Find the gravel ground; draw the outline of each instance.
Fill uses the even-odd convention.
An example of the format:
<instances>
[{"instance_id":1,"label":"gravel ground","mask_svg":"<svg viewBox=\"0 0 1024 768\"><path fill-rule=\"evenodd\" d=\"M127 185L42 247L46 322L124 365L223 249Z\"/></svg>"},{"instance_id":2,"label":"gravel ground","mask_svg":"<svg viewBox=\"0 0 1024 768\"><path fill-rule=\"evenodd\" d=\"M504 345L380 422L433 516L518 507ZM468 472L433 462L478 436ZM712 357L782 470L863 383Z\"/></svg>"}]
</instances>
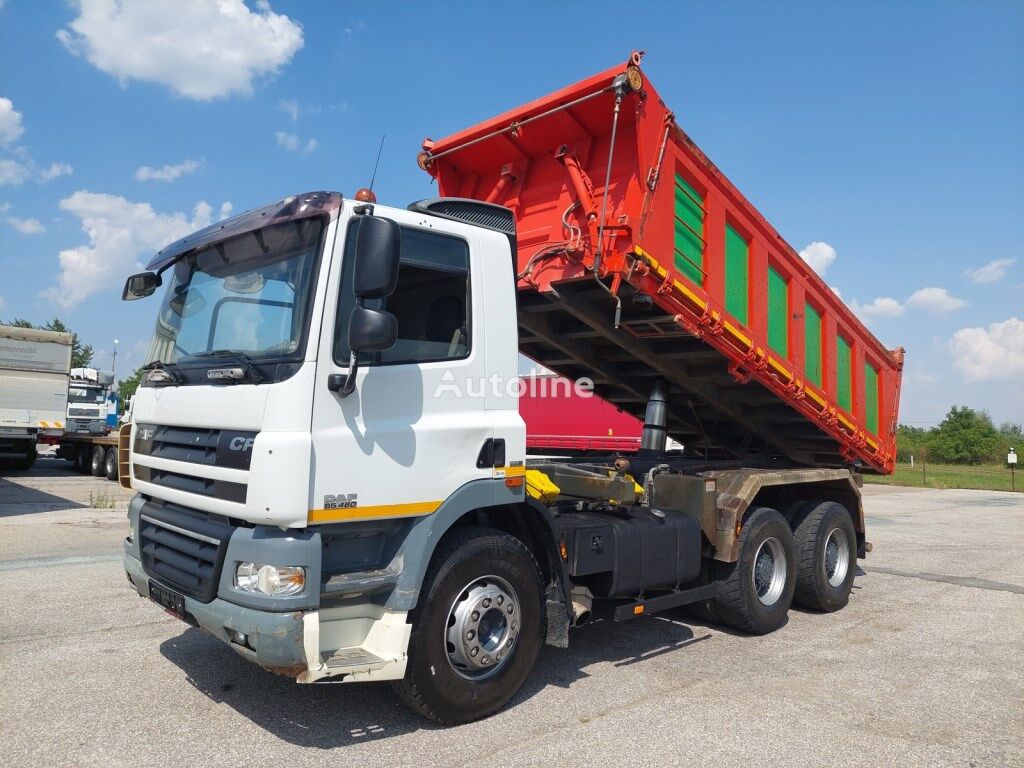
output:
<instances>
[{"instance_id":1,"label":"gravel ground","mask_svg":"<svg viewBox=\"0 0 1024 768\"><path fill-rule=\"evenodd\" d=\"M925 490L875 486L864 489L870 540L874 543L846 610L822 616L793 609L787 626L766 637L744 637L695 622L679 611L622 624L595 623L573 632L569 650L545 649L533 675L511 707L488 720L452 729L435 728L402 708L385 684L299 686L247 664L219 642L167 616L129 589L119 560L129 494L110 482L70 474L64 462L43 458L33 471L0 478L0 741L0 765L164 766L171 765L387 766L554 765L731 765L958 766L1024 765L1024 499L999 492Z\"/></svg>"}]
</instances>

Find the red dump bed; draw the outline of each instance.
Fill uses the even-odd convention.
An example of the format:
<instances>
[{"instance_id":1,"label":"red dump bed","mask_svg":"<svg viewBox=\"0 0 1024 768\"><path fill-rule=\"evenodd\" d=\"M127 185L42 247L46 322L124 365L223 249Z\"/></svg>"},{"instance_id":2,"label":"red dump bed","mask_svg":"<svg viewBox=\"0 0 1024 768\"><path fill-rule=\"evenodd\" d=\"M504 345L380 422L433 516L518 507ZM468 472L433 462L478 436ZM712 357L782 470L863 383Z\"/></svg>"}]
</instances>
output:
<instances>
[{"instance_id":1,"label":"red dump bed","mask_svg":"<svg viewBox=\"0 0 1024 768\"><path fill-rule=\"evenodd\" d=\"M675 117L639 69L640 57L635 53L628 62L441 140L425 141L419 164L437 179L440 195L484 200L511 208L516 220L521 349L525 354L569 378L591 377L598 395L640 418L654 379L669 382L669 432L697 457L751 459L781 458L818 466L858 465L879 472L892 471L903 352L885 348L676 124Z\"/></svg>"}]
</instances>

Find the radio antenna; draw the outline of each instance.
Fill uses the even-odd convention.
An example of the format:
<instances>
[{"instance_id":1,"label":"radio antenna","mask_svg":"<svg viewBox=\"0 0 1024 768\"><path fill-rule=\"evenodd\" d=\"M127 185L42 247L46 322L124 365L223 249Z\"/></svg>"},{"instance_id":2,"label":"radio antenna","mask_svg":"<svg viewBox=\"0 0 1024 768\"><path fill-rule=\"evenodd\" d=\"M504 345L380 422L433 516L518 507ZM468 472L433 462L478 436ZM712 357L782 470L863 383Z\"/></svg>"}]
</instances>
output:
<instances>
[{"instance_id":1,"label":"radio antenna","mask_svg":"<svg viewBox=\"0 0 1024 768\"><path fill-rule=\"evenodd\" d=\"M373 171L369 188L372 191L375 182L375 178L376 174L379 164L384 144L386 137L386 133L382 135L382 139L379 148L378 153Z\"/></svg>"}]
</instances>

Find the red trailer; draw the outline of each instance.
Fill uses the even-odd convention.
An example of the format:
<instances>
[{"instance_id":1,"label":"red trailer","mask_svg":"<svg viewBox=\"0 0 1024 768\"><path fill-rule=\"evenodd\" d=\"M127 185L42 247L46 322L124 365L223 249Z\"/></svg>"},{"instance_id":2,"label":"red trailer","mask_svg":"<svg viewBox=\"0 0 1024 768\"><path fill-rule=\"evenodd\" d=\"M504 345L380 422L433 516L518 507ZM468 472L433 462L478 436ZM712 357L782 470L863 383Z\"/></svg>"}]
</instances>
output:
<instances>
[{"instance_id":1,"label":"red trailer","mask_svg":"<svg viewBox=\"0 0 1024 768\"><path fill-rule=\"evenodd\" d=\"M643 422L593 394L575 392L570 381L554 374L537 374L528 377L519 399L519 412L526 424L528 450L533 453L570 453L594 451L607 451L633 453L640 449Z\"/></svg>"},{"instance_id":2,"label":"red trailer","mask_svg":"<svg viewBox=\"0 0 1024 768\"><path fill-rule=\"evenodd\" d=\"M853 466L888 474L893 468L903 349L887 350L678 126L675 117L639 69L641 54L634 52L627 62L441 140L426 140L418 163L437 180L440 195L496 202L512 210L516 220L521 351L568 378L592 377L599 395L641 419L655 379L667 382L668 431L701 457L748 459L781 457L816 466Z\"/></svg>"}]
</instances>

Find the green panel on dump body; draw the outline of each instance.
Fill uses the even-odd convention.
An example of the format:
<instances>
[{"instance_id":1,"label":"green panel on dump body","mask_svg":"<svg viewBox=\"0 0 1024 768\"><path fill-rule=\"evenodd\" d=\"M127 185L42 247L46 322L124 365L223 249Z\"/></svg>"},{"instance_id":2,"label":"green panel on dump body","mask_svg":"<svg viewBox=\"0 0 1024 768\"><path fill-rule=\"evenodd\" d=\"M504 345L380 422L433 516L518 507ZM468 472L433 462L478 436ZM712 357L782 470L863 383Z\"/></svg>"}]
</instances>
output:
<instances>
[{"instance_id":1,"label":"green panel on dump body","mask_svg":"<svg viewBox=\"0 0 1024 768\"><path fill-rule=\"evenodd\" d=\"M748 314L749 246L745 239L727 223L725 233L725 305L727 310L738 320L744 324L748 324Z\"/></svg>"},{"instance_id":2,"label":"green panel on dump body","mask_svg":"<svg viewBox=\"0 0 1024 768\"><path fill-rule=\"evenodd\" d=\"M878 435L879 409L878 372L871 364L865 363L865 406L866 412L865 417L867 430L873 434Z\"/></svg>"},{"instance_id":3,"label":"green panel on dump body","mask_svg":"<svg viewBox=\"0 0 1024 768\"><path fill-rule=\"evenodd\" d=\"M850 344L841 336L837 336L837 397L838 405L848 411L852 411L852 353Z\"/></svg>"},{"instance_id":4,"label":"green panel on dump body","mask_svg":"<svg viewBox=\"0 0 1024 768\"><path fill-rule=\"evenodd\" d=\"M702 205L703 197L679 175L675 175L675 225L674 230L675 266L678 271L698 285L703 285L704 251L703 237L705 212Z\"/></svg>"},{"instance_id":5,"label":"green panel on dump body","mask_svg":"<svg viewBox=\"0 0 1024 768\"><path fill-rule=\"evenodd\" d=\"M789 351L788 347L789 313L788 285L786 279L773 268L769 266L768 275L768 343L770 348L784 358L788 357Z\"/></svg>"},{"instance_id":6,"label":"green panel on dump body","mask_svg":"<svg viewBox=\"0 0 1024 768\"><path fill-rule=\"evenodd\" d=\"M805 327L804 331L805 347L805 376L807 380L814 383L820 387L822 386L822 317L808 302L805 306Z\"/></svg>"}]
</instances>

